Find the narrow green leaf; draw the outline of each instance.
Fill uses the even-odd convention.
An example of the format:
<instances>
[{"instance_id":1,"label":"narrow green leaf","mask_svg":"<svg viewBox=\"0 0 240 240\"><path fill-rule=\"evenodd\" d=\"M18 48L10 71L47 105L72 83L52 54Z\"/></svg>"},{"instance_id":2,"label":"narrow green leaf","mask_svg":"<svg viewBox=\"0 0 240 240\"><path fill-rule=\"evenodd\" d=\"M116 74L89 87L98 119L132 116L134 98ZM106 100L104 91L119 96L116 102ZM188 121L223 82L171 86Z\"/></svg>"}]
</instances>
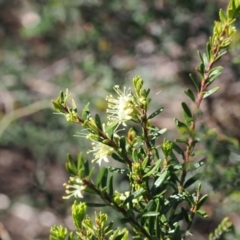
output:
<instances>
[{"instance_id":1,"label":"narrow green leaf","mask_svg":"<svg viewBox=\"0 0 240 240\"><path fill-rule=\"evenodd\" d=\"M69 173L71 175L77 175L78 170L74 160L70 154L68 154L67 157L67 162L65 164L66 169Z\"/></svg>"},{"instance_id":2,"label":"narrow green leaf","mask_svg":"<svg viewBox=\"0 0 240 240\"><path fill-rule=\"evenodd\" d=\"M207 150L201 150L194 152L190 155L193 156L198 156L203 155L207 153Z\"/></svg>"},{"instance_id":3,"label":"narrow green leaf","mask_svg":"<svg viewBox=\"0 0 240 240\"><path fill-rule=\"evenodd\" d=\"M157 171L158 171L159 166L160 167L162 160L160 159L156 161L156 162L150 169L143 177L144 178L153 174Z\"/></svg>"},{"instance_id":4,"label":"narrow green leaf","mask_svg":"<svg viewBox=\"0 0 240 240\"><path fill-rule=\"evenodd\" d=\"M150 212L151 210L154 205L154 201L151 199L148 203L144 209L144 212Z\"/></svg>"},{"instance_id":5,"label":"narrow green leaf","mask_svg":"<svg viewBox=\"0 0 240 240\"><path fill-rule=\"evenodd\" d=\"M52 101L52 106L55 111L62 113L67 113L64 107L63 107L59 104L54 101Z\"/></svg>"},{"instance_id":6,"label":"narrow green leaf","mask_svg":"<svg viewBox=\"0 0 240 240\"><path fill-rule=\"evenodd\" d=\"M59 103L63 104L66 102L64 101L65 99L63 91L61 91L60 94L60 100L61 102Z\"/></svg>"},{"instance_id":7,"label":"narrow green leaf","mask_svg":"<svg viewBox=\"0 0 240 240\"><path fill-rule=\"evenodd\" d=\"M179 154L183 156L184 156L184 152L177 144L173 142L173 150L174 150Z\"/></svg>"},{"instance_id":8,"label":"narrow green leaf","mask_svg":"<svg viewBox=\"0 0 240 240\"><path fill-rule=\"evenodd\" d=\"M107 168L103 167L100 169L100 171L97 177L96 184L97 187L102 187L102 188L106 186L107 182L108 172Z\"/></svg>"},{"instance_id":9,"label":"narrow green leaf","mask_svg":"<svg viewBox=\"0 0 240 240\"><path fill-rule=\"evenodd\" d=\"M155 212L151 211L153 212L149 212L142 215L142 217L155 217L160 215L160 213L159 212Z\"/></svg>"},{"instance_id":10,"label":"narrow green leaf","mask_svg":"<svg viewBox=\"0 0 240 240\"><path fill-rule=\"evenodd\" d=\"M108 180L107 189L108 187L108 193L110 197L112 197L114 193L113 178L113 176L110 176Z\"/></svg>"},{"instance_id":11,"label":"narrow green leaf","mask_svg":"<svg viewBox=\"0 0 240 240\"><path fill-rule=\"evenodd\" d=\"M179 222L183 220L184 218L183 214L184 213L181 212L177 213L172 216L172 220L171 221L175 223L175 222Z\"/></svg>"},{"instance_id":12,"label":"narrow green leaf","mask_svg":"<svg viewBox=\"0 0 240 240\"><path fill-rule=\"evenodd\" d=\"M194 102L195 102L195 96L191 89L187 89L183 92Z\"/></svg>"},{"instance_id":13,"label":"narrow green leaf","mask_svg":"<svg viewBox=\"0 0 240 240\"><path fill-rule=\"evenodd\" d=\"M182 237L179 225L176 227L176 228L172 237L171 240L181 240L182 238Z\"/></svg>"},{"instance_id":14,"label":"narrow green leaf","mask_svg":"<svg viewBox=\"0 0 240 240\"><path fill-rule=\"evenodd\" d=\"M175 119L175 124L177 128L181 131L189 131L189 129L187 125L177 119Z\"/></svg>"},{"instance_id":15,"label":"narrow green leaf","mask_svg":"<svg viewBox=\"0 0 240 240\"><path fill-rule=\"evenodd\" d=\"M164 108L162 107L152 113L148 118L148 119L152 119L153 118L162 112Z\"/></svg>"},{"instance_id":16,"label":"narrow green leaf","mask_svg":"<svg viewBox=\"0 0 240 240\"><path fill-rule=\"evenodd\" d=\"M164 181L168 175L168 171L164 171L157 179L154 184L155 187L157 188L161 186L161 185Z\"/></svg>"},{"instance_id":17,"label":"narrow green leaf","mask_svg":"<svg viewBox=\"0 0 240 240\"><path fill-rule=\"evenodd\" d=\"M89 109L89 107L90 103L87 103L83 109L82 111L81 118L84 119L88 118L90 114Z\"/></svg>"},{"instance_id":18,"label":"narrow green leaf","mask_svg":"<svg viewBox=\"0 0 240 240\"><path fill-rule=\"evenodd\" d=\"M197 214L198 214L203 217L206 218L208 217L207 213L205 211L201 210L197 210Z\"/></svg>"},{"instance_id":19,"label":"narrow green leaf","mask_svg":"<svg viewBox=\"0 0 240 240\"><path fill-rule=\"evenodd\" d=\"M216 87L204 93L203 98L205 98L211 95L219 90L219 87Z\"/></svg>"},{"instance_id":20,"label":"narrow green leaf","mask_svg":"<svg viewBox=\"0 0 240 240\"><path fill-rule=\"evenodd\" d=\"M181 207L181 211L183 215L186 222L189 223L190 221L188 214L185 208Z\"/></svg>"},{"instance_id":21,"label":"narrow green leaf","mask_svg":"<svg viewBox=\"0 0 240 240\"><path fill-rule=\"evenodd\" d=\"M210 41L206 44L206 54L209 62L211 60L212 56L211 48Z\"/></svg>"},{"instance_id":22,"label":"narrow green leaf","mask_svg":"<svg viewBox=\"0 0 240 240\"><path fill-rule=\"evenodd\" d=\"M199 84L193 75L193 74L190 73L189 76L197 90L198 93L199 91Z\"/></svg>"},{"instance_id":23,"label":"narrow green leaf","mask_svg":"<svg viewBox=\"0 0 240 240\"><path fill-rule=\"evenodd\" d=\"M201 174L199 174L201 173L197 174L189 178L184 184L184 189L188 188L190 186L200 179Z\"/></svg>"},{"instance_id":24,"label":"narrow green leaf","mask_svg":"<svg viewBox=\"0 0 240 240\"><path fill-rule=\"evenodd\" d=\"M216 67L210 72L208 81L207 82L207 86L208 86L215 81L218 76L221 75L223 67L219 66L217 67Z\"/></svg>"},{"instance_id":25,"label":"narrow green leaf","mask_svg":"<svg viewBox=\"0 0 240 240\"><path fill-rule=\"evenodd\" d=\"M227 50L221 50L221 51L215 59L214 63L215 61L215 63L219 60L220 60L221 57L227 53Z\"/></svg>"},{"instance_id":26,"label":"narrow green leaf","mask_svg":"<svg viewBox=\"0 0 240 240\"><path fill-rule=\"evenodd\" d=\"M173 159L175 163L179 163L178 159L172 151L170 154L170 156L172 159L172 161Z\"/></svg>"},{"instance_id":27,"label":"narrow green leaf","mask_svg":"<svg viewBox=\"0 0 240 240\"><path fill-rule=\"evenodd\" d=\"M198 68L197 67L197 71L201 74L199 75L203 76L205 71L205 67L203 62L201 62Z\"/></svg>"},{"instance_id":28,"label":"narrow green leaf","mask_svg":"<svg viewBox=\"0 0 240 240\"><path fill-rule=\"evenodd\" d=\"M198 203L198 207L197 205L198 209L200 209L206 200L208 196L206 193L204 196L202 196Z\"/></svg>"},{"instance_id":29,"label":"narrow green leaf","mask_svg":"<svg viewBox=\"0 0 240 240\"><path fill-rule=\"evenodd\" d=\"M100 129L102 132L103 128L102 130L102 125L100 117L97 113L95 116L95 122L99 130Z\"/></svg>"},{"instance_id":30,"label":"narrow green leaf","mask_svg":"<svg viewBox=\"0 0 240 240\"><path fill-rule=\"evenodd\" d=\"M109 125L107 125L107 129L106 127L105 132L110 139L112 140L113 139L113 135L116 129L117 123L112 123Z\"/></svg>"},{"instance_id":31,"label":"narrow green leaf","mask_svg":"<svg viewBox=\"0 0 240 240\"><path fill-rule=\"evenodd\" d=\"M121 234L115 237L114 240L122 240L124 235L126 234L124 233L122 234Z\"/></svg>"},{"instance_id":32,"label":"narrow green leaf","mask_svg":"<svg viewBox=\"0 0 240 240\"><path fill-rule=\"evenodd\" d=\"M204 158L202 159L196 163L195 162L194 166L196 169L204 165L205 163L206 158Z\"/></svg>"},{"instance_id":33,"label":"narrow green leaf","mask_svg":"<svg viewBox=\"0 0 240 240\"><path fill-rule=\"evenodd\" d=\"M190 126L192 121L193 121L192 113L191 112L189 108L185 102L182 102L181 106L182 104L183 114L184 120L187 125Z\"/></svg>"},{"instance_id":34,"label":"narrow green leaf","mask_svg":"<svg viewBox=\"0 0 240 240\"><path fill-rule=\"evenodd\" d=\"M124 159L123 161L122 156L121 158L118 154L114 153L110 156L112 156L112 158L119 162L120 162L124 163Z\"/></svg>"},{"instance_id":35,"label":"narrow green leaf","mask_svg":"<svg viewBox=\"0 0 240 240\"><path fill-rule=\"evenodd\" d=\"M226 23L227 17L223 10L221 9L220 9L219 13L219 17L221 21L222 22L224 23L225 21Z\"/></svg>"},{"instance_id":36,"label":"narrow green leaf","mask_svg":"<svg viewBox=\"0 0 240 240\"><path fill-rule=\"evenodd\" d=\"M187 138L178 138L174 140L177 142L182 143L183 143L187 145L188 146L189 145L188 142Z\"/></svg>"},{"instance_id":37,"label":"narrow green leaf","mask_svg":"<svg viewBox=\"0 0 240 240\"><path fill-rule=\"evenodd\" d=\"M121 137L120 140L120 147L123 153L124 151L125 153L126 147L126 138L125 137Z\"/></svg>"},{"instance_id":38,"label":"narrow green leaf","mask_svg":"<svg viewBox=\"0 0 240 240\"><path fill-rule=\"evenodd\" d=\"M142 168L144 171L147 166L149 159L147 156L143 161L142 164Z\"/></svg>"},{"instance_id":39,"label":"narrow green leaf","mask_svg":"<svg viewBox=\"0 0 240 240\"><path fill-rule=\"evenodd\" d=\"M207 67L208 69L208 61L207 56L204 52L202 56L203 58L203 62L205 70Z\"/></svg>"},{"instance_id":40,"label":"narrow green leaf","mask_svg":"<svg viewBox=\"0 0 240 240\"><path fill-rule=\"evenodd\" d=\"M151 130L152 130L150 134L151 138L151 140L154 140L163 134L167 131L167 128L165 128L158 130L158 128L147 128Z\"/></svg>"},{"instance_id":41,"label":"narrow green leaf","mask_svg":"<svg viewBox=\"0 0 240 240\"><path fill-rule=\"evenodd\" d=\"M198 51L197 52L200 62L203 62L203 58L201 53L202 52Z\"/></svg>"}]
</instances>

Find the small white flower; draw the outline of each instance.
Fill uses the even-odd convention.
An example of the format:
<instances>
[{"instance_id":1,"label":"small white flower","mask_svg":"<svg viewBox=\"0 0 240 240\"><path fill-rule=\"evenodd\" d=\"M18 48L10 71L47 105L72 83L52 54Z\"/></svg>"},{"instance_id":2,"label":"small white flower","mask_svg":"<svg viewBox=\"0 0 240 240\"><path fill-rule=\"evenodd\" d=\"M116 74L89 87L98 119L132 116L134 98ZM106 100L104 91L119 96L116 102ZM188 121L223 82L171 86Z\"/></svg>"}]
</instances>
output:
<instances>
[{"instance_id":1,"label":"small white flower","mask_svg":"<svg viewBox=\"0 0 240 240\"><path fill-rule=\"evenodd\" d=\"M125 87L123 92L120 90L118 85L117 84L114 88L114 89L118 95L117 99L113 98L113 96L111 95L106 98L108 105L107 113L111 114L108 117L109 121L112 122L116 122L125 126L126 126L125 122L132 119L132 117L131 115L133 112L132 96L129 88L127 91Z\"/></svg>"},{"instance_id":2,"label":"small white flower","mask_svg":"<svg viewBox=\"0 0 240 240\"><path fill-rule=\"evenodd\" d=\"M92 152L94 156L94 160L93 158L92 162L97 162L100 166L102 161L102 160L106 162L110 162L109 161L107 157L111 155L114 151L115 150L111 147L107 145L100 142L94 141L92 143L93 147L94 148L86 153L88 153Z\"/></svg>"},{"instance_id":3,"label":"small white flower","mask_svg":"<svg viewBox=\"0 0 240 240\"><path fill-rule=\"evenodd\" d=\"M73 195L76 198L83 198L83 197L82 193L85 188L84 184L83 186L83 182L80 178L76 177L70 177L68 183L69 184L64 183L63 186L65 186L66 190L65 191L67 195L68 196L64 196L63 199L68 199L72 197Z\"/></svg>"}]
</instances>

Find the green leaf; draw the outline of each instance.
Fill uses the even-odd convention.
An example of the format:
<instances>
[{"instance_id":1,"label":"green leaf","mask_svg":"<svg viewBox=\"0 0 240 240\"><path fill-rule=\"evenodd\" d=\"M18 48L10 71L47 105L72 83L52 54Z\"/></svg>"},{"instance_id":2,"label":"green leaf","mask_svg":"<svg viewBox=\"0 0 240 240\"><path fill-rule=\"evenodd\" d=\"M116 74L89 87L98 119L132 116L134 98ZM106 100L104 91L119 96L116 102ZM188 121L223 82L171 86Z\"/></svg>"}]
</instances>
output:
<instances>
[{"instance_id":1,"label":"green leaf","mask_svg":"<svg viewBox=\"0 0 240 240\"><path fill-rule=\"evenodd\" d=\"M200 179L200 178L202 174L198 173L200 174L196 174L188 179L184 184L184 189L187 188L193 184Z\"/></svg>"},{"instance_id":2,"label":"green leaf","mask_svg":"<svg viewBox=\"0 0 240 240\"><path fill-rule=\"evenodd\" d=\"M221 51L215 59L215 61L216 63L219 59L220 60L221 57L227 53L227 50L221 50Z\"/></svg>"},{"instance_id":3,"label":"green leaf","mask_svg":"<svg viewBox=\"0 0 240 240\"><path fill-rule=\"evenodd\" d=\"M125 234L124 232L123 234L121 234L115 237L114 240L122 240Z\"/></svg>"},{"instance_id":4,"label":"green leaf","mask_svg":"<svg viewBox=\"0 0 240 240\"><path fill-rule=\"evenodd\" d=\"M193 156L198 156L203 155L207 153L207 150L201 150L194 152L190 155Z\"/></svg>"},{"instance_id":5,"label":"green leaf","mask_svg":"<svg viewBox=\"0 0 240 240\"><path fill-rule=\"evenodd\" d=\"M206 45L206 53L208 60L209 61L210 61L212 57L211 46L210 42L209 41Z\"/></svg>"},{"instance_id":6,"label":"green leaf","mask_svg":"<svg viewBox=\"0 0 240 240\"><path fill-rule=\"evenodd\" d=\"M123 153L124 151L125 153L126 145L126 138L125 137L121 137L120 140L120 147Z\"/></svg>"},{"instance_id":7,"label":"green leaf","mask_svg":"<svg viewBox=\"0 0 240 240\"><path fill-rule=\"evenodd\" d=\"M202 55L202 57L205 70L207 67L208 69L208 63L209 65L208 61L207 56L204 52Z\"/></svg>"},{"instance_id":8,"label":"green leaf","mask_svg":"<svg viewBox=\"0 0 240 240\"><path fill-rule=\"evenodd\" d=\"M103 131L102 126L101 120L99 115L97 113L95 116L95 122L99 130L100 129L102 131Z\"/></svg>"},{"instance_id":9,"label":"green leaf","mask_svg":"<svg viewBox=\"0 0 240 240\"><path fill-rule=\"evenodd\" d=\"M152 119L153 118L162 112L164 108L162 107L152 113L148 118L148 119Z\"/></svg>"},{"instance_id":10,"label":"green leaf","mask_svg":"<svg viewBox=\"0 0 240 240\"><path fill-rule=\"evenodd\" d=\"M189 126L191 125L191 123L193 120L192 114L189 108L185 102L182 102L181 106L182 105L183 112L183 116L186 124Z\"/></svg>"},{"instance_id":11,"label":"green leaf","mask_svg":"<svg viewBox=\"0 0 240 240\"><path fill-rule=\"evenodd\" d=\"M108 180L107 189L108 187L108 193L110 197L112 197L114 193L113 178L113 176L110 176Z\"/></svg>"},{"instance_id":12,"label":"green leaf","mask_svg":"<svg viewBox=\"0 0 240 240\"><path fill-rule=\"evenodd\" d=\"M208 196L206 193L204 196L202 196L198 203L197 207L199 208L197 209L200 209L206 200Z\"/></svg>"},{"instance_id":13,"label":"green leaf","mask_svg":"<svg viewBox=\"0 0 240 240\"><path fill-rule=\"evenodd\" d=\"M105 132L110 139L113 139L113 135L116 129L117 125L117 123L112 123L109 125L107 125L107 129L106 127Z\"/></svg>"},{"instance_id":14,"label":"green leaf","mask_svg":"<svg viewBox=\"0 0 240 240\"><path fill-rule=\"evenodd\" d=\"M58 112L65 113L66 112L64 108L59 104L53 100L52 101L52 106L54 110Z\"/></svg>"},{"instance_id":15,"label":"green leaf","mask_svg":"<svg viewBox=\"0 0 240 240\"><path fill-rule=\"evenodd\" d=\"M193 74L190 73L189 76L195 86L197 90L198 93L199 91L199 84L193 75Z\"/></svg>"},{"instance_id":16,"label":"green leaf","mask_svg":"<svg viewBox=\"0 0 240 240\"><path fill-rule=\"evenodd\" d=\"M186 138L179 138L175 139L176 142L183 143L187 145L188 147L189 143L188 145L188 139Z\"/></svg>"},{"instance_id":17,"label":"green leaf","mask_svg":"<svg viewBox=\"0 0 240 240\"><path fill-rule=\"evenodd\" d=\"M144 212L150 212L150 211L154 205L154 202L152 198L147 204L144 210Z\"/></svg>"},{"instance_id":18,"label":"green leaf","mask_svg":"<svg viewBox=\"0 0 240 240\"><path fill-rule=\"evenodd\" d=\"M161 186L161 185L164 181L168 175L169 172L168 171L164 171L157 179L154 184L155 187L157 188Z\"/></svg>"},{"instance_id":19,"label":"green leaf","mask_svg":"<svg viewBox=\"0 0 240 240\"><path fill-rule=\"evenodd\" d=\"M118 154L114 153L110 156L112 156L112 158L119 162L120 162L124 163L124 159L123 161L122 156L121 158Z\"/></svg>"},{"instance_id":20,"label":"green leaf","mask_svg":"<svg viewBox=\"0 0 240 240\"><path fill-rule=\"evenodd\" d=\"M177 144L173 142L173 150L177 151L176 152L184 157L184 152Z\"/></svg>"},{"instance_id":21,"label":"green leaf","mask_svg":"<svg viewBox=\"0 0 240 240\"><path fill-rule=\"evenodd\" d=\"M142 169L145 170L145 168L146 168L149 161L148 155L143 161L141 165L142 165Z\"/></svg>"},{"instance_id":22,"label":"green leaf","mask_svg":"<svg viewBox=\"0 0 240 240\"><path fill-rule=\"evenodd\" d=\"M201 64L200 62L199 68L198 66L197 70L200 74L202 77L204 75L205 69L203 61Z\"/></svg>"},{"instance_id":23,"label":"green leaf","mask_svg":"<svg viewBox=\"0 0 240 240\"><path fill-rule=\"evenodd\" d=\"M209 217L208 216L206 212L202 210L197 210L197 212L196 213L205 218Z\"/></svg>"},{"instance_id":24,"label":"green leaf","mask_svg":"<svg viewBox=\"0 0 240 240\"><path fill-rule=\"evenodd\" d=\"M186 222L189 223L190 221L188 214L185 208L181 207L181 211Z\"/></svg>"},{"instance_id":25,"label":"green leaf","mask_svg":"<svg viewBox=\"0 0 240 240\"><path fill-rule=\"evenodd\" d=\"M133 79L133 84L136 92L139 97L143 84L143 79L141 77L137 76L136 75Z\"/></svg>"},{"instance_id":26,"label":"green leaf","mask_svg":"<svg viewBox=\"0 0 240 240\"><path fill-rule=\"evenodd\" d=\"M221 8L219 12L219 17L221 21L222 23L223 21L223 23L227 21L227 16Z\"/></svg>"},{"instance_id":27,"label":"green leaf","mask_svg":"<svg viewBox=\"0 0 240 240\"><path fill-rule=\"evenodd\" d=\"M206 158L204 158L202 159L196 163L195 162L194 166L196 169L204 165L205 163Z\"/></svg>"},{"instance_id":28,"label":"green leaf","mask_svg":"<svg viewBox=\"0 0 240 240\"><path fill-rule=\"evenodd\" d=\"M185 132L185 131L189 132L189 129L187 125L175 118L174 121L175 119L175 124L178 129L179 130Z\"/></svg>"},{"instance_id":29,"label":"green leaf","mask_svg":"<svg viewBox=\"0 0 240 240\"><path fill-rule=\"evenodd\" d=\"M183 92L194 102L196 101L195 96L191 89L187 89Z\"/></svg>"},{"instance_id":30,"label":"green leaf","mask_svg":"<svg viewBox=\"0 0 240 240\"><path fill-rule=\"evenodd\" d=\"M221 75L223 68L224 67L219 66L214 68L210 71L209 78L206 85L208 86L215 81L218 76Z\"/></svg>"},{"instance_id":31,"label":"green leaf","mask_svg":"<svg viewBox=\"0 0 240 240\"><path fill-rule=\"evenodd\" d=\"M108 172L107 168L103 167L100 169L100 171L97 177L96 184L97 187L102 187L103 189L106 185L107 184Z\"/></svg>"},{"instance_id":32,"label":"green leaf","mask_svg":"<svg viewBox=\"0 0 240 240\"><path fill-rule=\"evenodd\" d=\"M82 119L86 119L90 116L89 107L90 103L87 103L83 109L82 112L81 117Z\"/></svg>"},{"instance_id":33,"label":"green leaf","mask_svg":"<svg viewBox=\"0 0 240 240\"><path fill-rule=\"evenodd\" d=\"M181 240L182 238L180 228L178 224L171 239L172 240Z\"/></svg>"},{"instance_id":34,"label":"green leaf","mask_svg":"<svg viewBox=\"0 0 240 240\"><path fill-rule=\"evenodd\" d=\"M150 170L142 177L144 178L153 174L157 171L158 171L159 168L161 164L162 160L160 159L158 160L157 160L153 166L151 166Z\"/></svg>"},{"instance_id":35,"label":"green leaf","mask_svg":"<svg viewBox=\"0 0 240 240\"><path fill-rule=\"evenodd\" d=\"M154 140L163 134L167 131L167 128L160 129L160 130L157 128L155 128L151 127L150 129L150 127L147 129L151 130L150 137L151 135L151 140Z\"/></svg>"},{"instance_id":36,"label":"green leaf","mask_svg":"<svg viewBox=\"0 0 240 240\"><path fill-rule=\"evenodd\" d=\"M149 212L142 215L142 217L155 217L160 215L160 213L159 212L155 212L151 211L153 212Z\"/></svg>"},{"instance_id":37,"label":"green leaf","mask_svg":"<svg viewBox=\"0 0 240 240\"><path fill-rule=\"evenodd\" d=\"M70 154L68 154L67 157L67 162L65 164L66 169L69 173L71 175L77 175L78 171L78 170L77 168L74 160Z\"/></svg>"},{"instance_id":38,"label":"green leaf","mask_svg":"<svg viewBox=\"0 0 240 240\"><path fill-rule=\"evenodd\" d=\"M219 87L216 87L204 93L203 98L205 98L211 95L219 90Z\"/></svg>"}]
</instances>

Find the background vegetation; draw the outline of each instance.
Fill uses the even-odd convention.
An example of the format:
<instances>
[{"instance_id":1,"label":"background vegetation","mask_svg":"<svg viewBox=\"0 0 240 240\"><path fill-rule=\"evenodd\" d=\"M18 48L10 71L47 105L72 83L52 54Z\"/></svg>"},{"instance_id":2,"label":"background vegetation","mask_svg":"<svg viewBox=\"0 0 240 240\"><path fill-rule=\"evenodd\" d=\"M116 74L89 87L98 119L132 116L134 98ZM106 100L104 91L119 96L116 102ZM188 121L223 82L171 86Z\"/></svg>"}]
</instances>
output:
<instances>
[{"instance_id":1,"label":"background vegetation","mask_svg":"<svg viewBox=\"0 0 240 240\"><path fill-rule=\"evenodd\" d=\"M133 76L140 75L147 81L147 87L151 88L153 101L157 107L164 106L165 110L161 117L155 124L169 129L168 135L174 136L175 130L173 118L180 116L179 102L186 99L181 92L189 83L188 73L193 72L198 60L196 51L205 45L211 32L214 20L218 18L218 9L226 7L227 1L200 0L194 1L137 0L125 1L91 0L87 1L75 0L70 1L48 0L29 1L11 0L0 0L0 150L0 220L13 239L48 239L49 228L57 222L72 227L68 203L62 200L63 190L62 183L68 181L64 168L65 155L69 152L74 155L86 148L83 139L72 137L79 129L71 124L67 124L64 119L52 114L51 99L55 98L60 90L67 88L73 93L79 107L83 106L89 101L96 106L99 112L104 111L106 106L104 99L115 84L129 85ZM205 191L211 195L205 207L210 217L206 225L199 218L198 222L199 240L211 231L224 215L230 215L235 225L239 226L239 203L240 193L238 189L239 181L239 157L234 147L240 138L240 109L239 105L240 95L238 44L237 38L232 51L221 64L225 67L219 83L220 91L204 104L204 109L207 114L202 120L219 133L218 137L210 134L205 143L210 151L208 159L209 163L204 173ZM227 136L235 137L229 140Z\"/></svg>"}]
</instances>

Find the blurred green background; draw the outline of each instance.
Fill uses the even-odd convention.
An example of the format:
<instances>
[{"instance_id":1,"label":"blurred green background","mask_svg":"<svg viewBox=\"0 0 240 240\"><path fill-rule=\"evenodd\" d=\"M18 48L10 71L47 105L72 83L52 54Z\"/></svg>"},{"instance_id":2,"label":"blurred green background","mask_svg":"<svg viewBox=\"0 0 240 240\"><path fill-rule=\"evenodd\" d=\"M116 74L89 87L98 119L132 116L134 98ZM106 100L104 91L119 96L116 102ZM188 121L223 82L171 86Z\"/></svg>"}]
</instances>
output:
<instances>
[{"instance_id":1,"label":"blurred green background","mask_svg":"<svg viewBox=\"0 0 240 240\"><path fill-rule=\"evenodd\" d=\"M101 114L106 108L105 98L111 91L115 84L130 86L132 77L139 74L145 81L145 86L152 90L152 110L162 105L166 109L154 123L160 127L169 128L168 137L174 137L176 133L173 122L174 117L181 117L180 101L187 101L182 91L187 87L191 87L188 74L194 72L198 62L196 50L203 50L212 30L214 20L218 20L218 9L226 7L228 0L173 0L169 1L165 0L72 0L68 1L52 0L0 0L0 215L0 236L5 240L2 235L8 231L11 238L21 240L48 239L49 228L54 224L63 224L71 229L73 226L70 215L70 202L61 200L65 190L62 185L68 178L64 165L67 152L76 155L87 148L84 139L72 137L75 133L80 131L79 127L66 122L64 118L53 114L51 107L51 99L56 98L60 90L69 89L79 108L83 107L87 102L91 102L91 108ZM209 149L208 164L204 171L204 190L210 197L205 207L210 219L203 223L202 218L196 221L196 239L206 239L206 235L213 229L223 216L230 215L236 227L240 225L240 194L239 183L240 169L238 152L233 149L240 137L240 91L239 44L235 44L229 54L220 62L225 68L222 75L217 83L220 87L220 91L205 102L202 107L206 115L201 118L201 122L207 122L208 127L214 127L221 137L210 136L203 141ZM235 137L229 140L227 136ZM233 239L232 235L226 239Z\"/></svg>"}]
</instances>

